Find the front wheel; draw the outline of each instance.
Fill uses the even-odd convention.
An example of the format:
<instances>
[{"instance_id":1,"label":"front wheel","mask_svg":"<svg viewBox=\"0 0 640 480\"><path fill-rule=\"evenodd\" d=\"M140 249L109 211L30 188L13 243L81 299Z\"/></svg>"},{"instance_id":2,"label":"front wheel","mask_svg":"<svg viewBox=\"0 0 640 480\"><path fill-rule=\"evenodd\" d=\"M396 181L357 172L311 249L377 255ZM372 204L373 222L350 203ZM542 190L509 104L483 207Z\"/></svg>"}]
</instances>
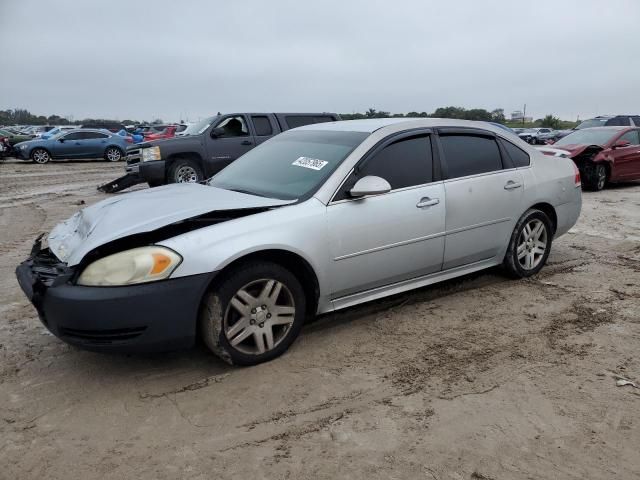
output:
<instances>
[{"instance_id":1,"label":"front wheel","mask_svg":"<svg viewBox=\"0 0 640 480\"><path fill-rule=\"evenodd\" d=\"M514 278L522 278L534 275L540 271L546 262L550 252L553 234L552 225L547 215L540 210L529 209L518 221L511 236L507 252L503 264L507 272Z\"/></svg>"},{"instance_id":2,"label":"front wheel","mask_svg":"<svg viewBox=\"0 0 640 480\"><path fill-rule=\"evenodd\" d=\"M49 152L41 148L35 148L31 153L31 159L36 163L40 164L44 164L48 163L51 159Z\"/></svg>"},{"instance_id":3,"label":"front wheel","mask_svg":"<svg viewBox=\"0 0 640 480\"><path fill-rule=\"evenodd\" d=\"M583 183L586 189L596 191L600 191L604 189L607 183L607 170L605 165L601 163L597 163L595 164L591 164L585 165L583 172Z\"/></svg>"},{"instance_id":4,"label":"front wheel","mask_svg":"<svg viewBox=\"0 0 640 480\"><path fill-rule=\"evenodd\" d=\"M274 359L286 351L299 334L305 319L306 300L302 286L293 274L278 264L267 262L260 262L239 267L224 278L219 287L214 289L205 297L200 316L200 322L202 338L211 351L230 364L243 365L253 365Z\"/></svg>"},{"instance_id":5,"label":"front wheel","mask_svg":"<svg viewBox=\"0 0 640 480\"><path fill-rule=\"evenodd\" d=\"M169 175L169 183L197 183L204 180L204 175L199 165L192 160L186 159L176 159L170 168Z\"/></svg>"},{"instance_id":6,"label":"front wheel","mask_svg":"<svg viewBox=\"0 0 640 480\"><path fill-rule=\"evenodd\" d=\"M122 151L119 148L115 147L109 147L105 152L104 158L108 161L113 162L117 162L123 159L123 155Z\"/></svg>"}]
</instances>

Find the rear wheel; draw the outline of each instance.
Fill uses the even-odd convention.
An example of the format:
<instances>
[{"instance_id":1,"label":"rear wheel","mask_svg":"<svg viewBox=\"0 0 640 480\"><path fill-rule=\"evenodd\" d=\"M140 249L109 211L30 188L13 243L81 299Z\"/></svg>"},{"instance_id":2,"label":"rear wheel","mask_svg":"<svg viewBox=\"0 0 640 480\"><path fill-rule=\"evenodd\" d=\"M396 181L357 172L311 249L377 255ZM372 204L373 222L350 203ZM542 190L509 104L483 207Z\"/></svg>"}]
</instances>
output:
<instances>
[{"instance_id":1,"label":"rear wheel","mask_svg":"<svg viewBox=\"0 0 640 480\"><path fill-rule=\"evenodd\" d=\"M108 161L113 162L117 162L123 159L123 152L117 147L109 147L105 152L104 158Z\"/></svg>"},{"instance_id":2,"label":"rear wheel","mask_svg":"<svg viewBox=\"0 0 640 480\"><path fill-rule=\"evenodd\" d=\"M197 183L205 179L201 168L195 161L187 159L176 159L170 168L169 175L169 183Z\"/></svg>"},{"instance_id":3,"label":"rear wheel","mask_svg":"<svg viewBox=\"0 0 640 480\"><path fill-rule=\"evenodd\" d=\"M35 148L31 153L31 159L36 163L40 164L44 164L48 163L51 159L49 152L44 149L40 148Z\"/></svg>"},{"instance_id":4,"label":"rear wheel","mask_svg":"<svg viewBox=\"0 0 640 480\"><path fill-rule=\"evenodd\" d=\"M219 287L211 291L204 300L200 318L201 333L205 344L217 355L228 363L239 365L252 365L271 360L285 352L299 334L305 319L306 301L301 284L293 274L278 264L267 262L260 262L239 267L224 278Z\"/></svg>"},{"instance_id":5,"label":"rear wheel","mask_svg":"<svg viewBox=\"0 0 640 480\"><path fill-rule=\"evenodd\" d=\"M546 262L551 248L553 233L552 225L547 215L540 210L530 209L518 221L511 236L507 252L503 264L507 272L514 278L522 278L534 275L540 271Z\"/></svg>"}]
</instances>

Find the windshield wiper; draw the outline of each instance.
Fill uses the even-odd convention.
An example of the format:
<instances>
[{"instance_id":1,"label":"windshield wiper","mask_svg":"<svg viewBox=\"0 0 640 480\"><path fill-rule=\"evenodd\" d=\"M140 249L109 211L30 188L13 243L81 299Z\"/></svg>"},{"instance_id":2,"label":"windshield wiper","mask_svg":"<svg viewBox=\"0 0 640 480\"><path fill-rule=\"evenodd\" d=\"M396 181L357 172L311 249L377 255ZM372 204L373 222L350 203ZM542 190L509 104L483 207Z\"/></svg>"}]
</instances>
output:
<instances>
[{"instance_id":1,"label":"windshield wiper","mask_svg":"<svg viewBox=\"0 0 640 480\"><path fill-rule=\"evenodd\" d=\"M265 197L265 195L263 195L250 191L241 189L231 188L226 188L226 190L232 191L240 193L252 195L256 196Z\"/></svg>"}]
</instances>

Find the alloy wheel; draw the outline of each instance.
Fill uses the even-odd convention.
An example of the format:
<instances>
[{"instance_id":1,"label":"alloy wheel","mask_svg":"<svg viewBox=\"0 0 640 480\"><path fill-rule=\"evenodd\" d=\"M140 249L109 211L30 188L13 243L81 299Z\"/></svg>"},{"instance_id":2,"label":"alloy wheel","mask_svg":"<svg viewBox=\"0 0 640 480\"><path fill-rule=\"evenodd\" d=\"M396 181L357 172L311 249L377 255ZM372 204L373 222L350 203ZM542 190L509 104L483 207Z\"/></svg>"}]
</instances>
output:
<instances>
[{"instance_id":1,"label":"alloy wheel","mask_svg":"<svg viewBox=\"0 0 640 480\"><path fill-rule=\"evenodd\" d=\"M196 183L199 181L197 172L194 168L188 165L184 165L179 167L175 175L175 183Z\"/></svg>"},{"instance_id":2,"label":"alloy wheel","mask_svg":"<svg viewBox=\"0 0 640 480\"><path fill-rule=\"evenodd\" d=\"M121 157L121 154L119 150L115 148L111 148L107 150L106 155L108 161L115 162L120 161Z\"/></svg>"},{"instance_id":3,"label":"alloy wheel","mask_svg":"<svg viewBox=\"0 0 640 480\"><path fill-rule=\"evenodd\" d=\"M39 150L34 151L32 156L34 161L39 164L43 164L47 163L50 159L49 153L44 150L39 149Z\"/></svg>"},{"instance_id":4,"label":"alloy wheel","mask_svg":"<svg viewBox=\"0 0 640 480\"><path fill-rule=\"evenodd\" d=\"M534 219L526 223L520 234L517 249L517 258L521 267L526 270L531 270L537 267L543 259L548 246L548 235L547 230L543 222L537 219Z\"/></svg>"},{"instance_id":5,"label":"alloy wheel","mask_svg":"<svg viewBox=\"0 0 640 480\"><path fill-rule=\"evenodd\" d=\"M293 324L295 317L295 302L292 294L285 284L273 279L262 279L251 282L239 289L231 299L225 313L223 323L224 333L231 346L240 352L251 355L260 355L274 349L285 339Z\"/></svg>"},{"instance_id":6,"label":"alloy wheel","mask_svg":"<svg viewBox=\"0 0 640 480\"><path fill-rule=\"evenodd\" d=\"M604 167L605 166L599 165L598 164L596 172L597 176L597 190L601 190L605 187L606 181L606 171Z\"/></svg>"}]
</instances>

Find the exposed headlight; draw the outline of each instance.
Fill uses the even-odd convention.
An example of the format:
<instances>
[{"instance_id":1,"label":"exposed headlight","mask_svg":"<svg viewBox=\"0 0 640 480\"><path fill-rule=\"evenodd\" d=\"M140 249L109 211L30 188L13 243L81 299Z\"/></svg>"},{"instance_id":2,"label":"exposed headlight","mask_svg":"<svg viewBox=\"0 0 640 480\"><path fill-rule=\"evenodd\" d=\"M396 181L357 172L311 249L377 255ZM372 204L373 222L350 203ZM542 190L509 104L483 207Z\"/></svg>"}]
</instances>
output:
<instances>
[{"instance_id":1,"label":"exposed headlight","mask_svg":"<svg viewBox=\"0 0 640 480\"><path fill-rule=\"evenodd\" d=\"M27 145L22 145L19 147L21 150L25 150L27 147Z\"/></svg>"},{"instance_id":2,"label":"exposed headlight","mask_svg":"<svg viewBox=\"0 0 640 480\"><path fill-rule=\"evenodd\" d=\"M77 283L86 286L112 286L136 284L150 282L167 278L182 261L182 257L172 250L164 247L154 246L149 246L132 249L105 257L90 264L81 274Z\"/></svg>"},{"instance_id":3,"label":"exposed headlight","mask_svg":"<svg viewBox=\"0 0 640 480\"><path fill-rule=\"evenodd\" d=\"M147 148L143 148L142 151L142 160L143 162L156 160L161 160L160 149L157 145L153 147Z\"/></svg>"}]
</instances>

